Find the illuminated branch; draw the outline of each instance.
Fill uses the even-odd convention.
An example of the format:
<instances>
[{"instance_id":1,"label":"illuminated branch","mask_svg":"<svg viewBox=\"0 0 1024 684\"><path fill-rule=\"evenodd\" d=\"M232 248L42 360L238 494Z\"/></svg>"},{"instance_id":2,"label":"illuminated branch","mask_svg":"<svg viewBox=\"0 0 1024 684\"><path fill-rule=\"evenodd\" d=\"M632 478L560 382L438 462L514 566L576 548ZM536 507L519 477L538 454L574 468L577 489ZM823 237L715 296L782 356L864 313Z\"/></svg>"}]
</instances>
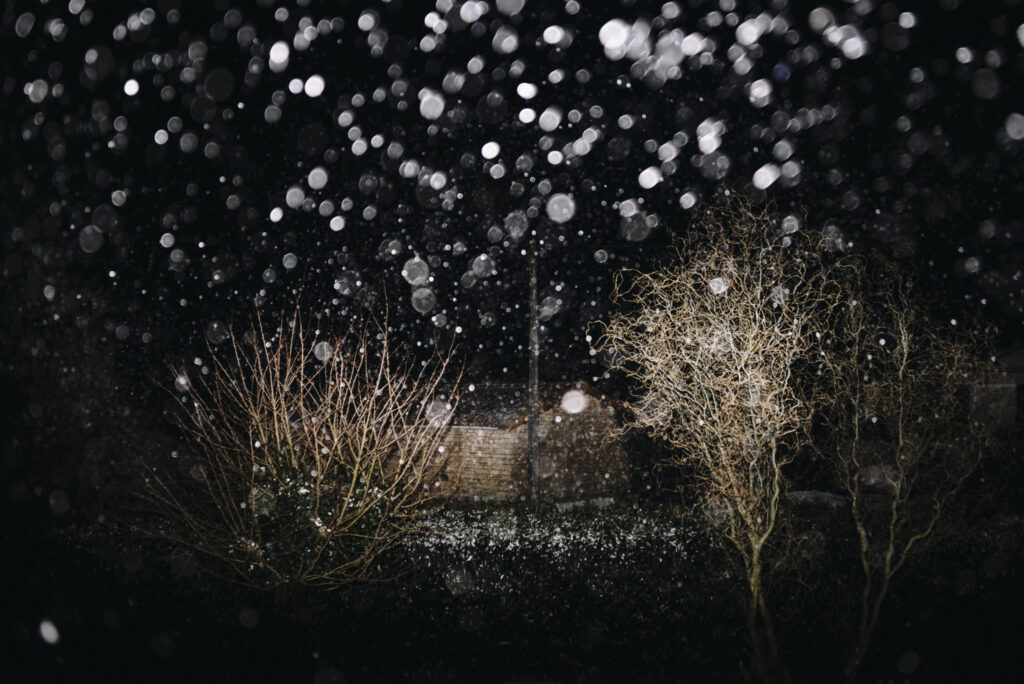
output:
<instances>
[{"instance_id":1,"label":"illuminated branch","mask_svg":"<svg viewBox=\"0 0 1024 684\"><path fill-rule=\"evenodd\" d=\"M398 357L388 343L386 330L370 324L339 341L309 335L297 314L281 328L268 332L258 317L249 333L239 338L232 330L228 355L215 354L208 373L178 379L177 390L184 390L177 422L196 449L191 476L182 477L170 469L150 467L142 494L165 523L148 527L148 532L188 546L236 581L263 588L300 585L333 588L368 577L374 560L413 530L436 496L436 484L444 463L441 447L457 395L441 396L441 384L447 375L451 354L438 354L426 365Z\"/></svg>"},{"instance_id":2,"label":"illuminated branch","mask_svg":"<svg viewBox=\"0 0 1024 684\"><path fill-rule=\"evenodd\" d=\"M989 371L985 360L986 334L964 326L942 325L927 318L908 281L898 267L878 255L870 255L844 264L846 300L835 321L831 349L822 359L826 370L821 403L830 405L822 414L835 441L832 456L839 485L848 492L864 581L845 675L852 683L864 658L893 578L913 554L927 545L950 504L992 443L993 432L971 410L972 391Z\"/></svg>"},{"instance_id":3,"label":"illuminated branch","mask_svg":"<svg viewBox=\"0 0 1024 684\"><path fill-rule=\"evenodd\" d=\"M747 623L755 664L763 678L785 677L777 660L777 645L764 591L764 554L777 525L780 496L784 487L783 468L806 440L812 408L797 395L796 378L812 362L821 327L835 303L837 288L817 255L812 236L780 236L767 215L737 201L703 221L704 239L679 245L675 259L659 270L617 278L614 298L621 308L603 328L595 346L610 356L613 366L633 381L635 390L630 427L644 430L672 444L676 466L694 468L700 495L712 516L721 518L722 530L741 560L749 591Z\"/></svg>"}]
</instances>

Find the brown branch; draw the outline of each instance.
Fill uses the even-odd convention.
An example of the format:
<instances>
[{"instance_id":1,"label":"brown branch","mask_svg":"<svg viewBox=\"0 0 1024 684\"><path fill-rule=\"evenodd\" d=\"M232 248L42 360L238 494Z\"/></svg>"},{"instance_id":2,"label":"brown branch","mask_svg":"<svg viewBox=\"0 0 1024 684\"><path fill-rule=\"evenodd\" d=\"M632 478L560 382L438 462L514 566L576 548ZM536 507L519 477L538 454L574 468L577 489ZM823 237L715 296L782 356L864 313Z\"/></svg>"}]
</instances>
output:
<instances>
[{"instance_id":1,"label":"brown branch","mask_svg":"<svg viewBox=\"0 0 1024 684\"><path fill-rule=\"evenodd\" d=\"M784 242L766 212L737 201L705 217L700 226L706 238L679 244L673 259L655 272L632 272L616 278L613 297L620 309L598 331L595 347L609 356L613 367L630 379L635 387L628 428L645 430L674 447L676 467L693 467L697 489L712 519L718 519L744 568L749 590L748 627L755 664L763 677L783 677L764 589L763 550L778 529L779 499L786 485L783 469L809 438L809 425L814 406L802 396L796 380L814 361L820 338L838 301L829 266L818 258L813 233Z\"/></svg>"},{"instance_id":2,"label":"brown branch","mask_svg":"<svg viewBox=\"0 0 1024 684\"><path fill-rule=\"evenodd\" d=\"M229 578L265 589L297 584L330 588L369 578L376 558L416 529L419 520L438 496L428 488L446 464L440 449L458 393L440 398L441 383L451 379L451 351L436 351L429 363L419 364L410 356L398 357L388 345L386 327L372 323L355 328L347 338L327 341L307 332L297 312L278 329L269 331L258 315L247 337L230 332L227 354L211 353L208 372L190 380L189 399L177 416L179 426L196 448L194 463L201 474L198 480L160 475L152 467L143 487L143 498L164 523L148 526L148 533L191 548L213 561ZM448 405L439 417L427 410L436 400Z\"/></svg>"}]
</instances>

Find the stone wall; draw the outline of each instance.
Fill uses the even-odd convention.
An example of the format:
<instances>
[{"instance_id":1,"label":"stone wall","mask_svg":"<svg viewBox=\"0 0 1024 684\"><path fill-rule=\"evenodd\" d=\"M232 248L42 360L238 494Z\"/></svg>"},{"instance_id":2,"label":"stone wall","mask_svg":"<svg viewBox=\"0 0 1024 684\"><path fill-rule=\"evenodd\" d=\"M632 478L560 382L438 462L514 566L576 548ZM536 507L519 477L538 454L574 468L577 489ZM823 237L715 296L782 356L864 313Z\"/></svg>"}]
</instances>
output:
<instances>
[{"instance_id":1,"label":"stone wall","mask_svg":"<svg viewBox=\"0 0 1024 684\"><path fill-rule=\"evenodd\" d=\"M540 460L541 498L545 501L565 501L611 496L625 492L628 488L629 476L626 453L613 432L616 425L615 409L592 398L584 411L569 415L559 408L541 412L539 430L541 447ZM444 444L448 463L441 481L442 491L458 498L474 500L504 500L525 496L527 492L528 425L524 422L508 429L456 426L449 431Z\"/></svg>"},{"instance_id":2,"label":"stone wall","mask_svg":"<svg viewBox=\"0 0 1024 684\"><path fill-rule=\"evenodd\" d=\"M442 488L445 493L468 499L510 499L525 491L526 476L525 443L525 426L510 430L483 427L455 426L449 430L444 442L445 452L449 460L442 479Z\"/></svg>"}]
</instances>

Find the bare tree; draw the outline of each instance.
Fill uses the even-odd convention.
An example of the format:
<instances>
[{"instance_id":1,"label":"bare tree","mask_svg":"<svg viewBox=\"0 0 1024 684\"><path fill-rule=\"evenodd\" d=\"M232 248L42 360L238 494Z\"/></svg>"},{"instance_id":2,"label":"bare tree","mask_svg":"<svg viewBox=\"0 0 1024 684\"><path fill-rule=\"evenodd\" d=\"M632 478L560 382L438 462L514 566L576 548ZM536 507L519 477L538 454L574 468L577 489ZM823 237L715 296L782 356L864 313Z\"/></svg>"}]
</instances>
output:
<instances>
[{"instance_id":1,"label":"bare tree","mask_svg":"<svg viewBox=\"0 0 1024 684\"><path fill-rule=\"evenodd\" d=\"M147 530L192 549L233 580L256 587L280 589L300 585L333 588L368 577L374 560L408 534L438 495L437 479L445 463L442 444L457 395L440 396L452 355L438 353L426 364L398 355L389 345L386 329L369 323L339 341L309 334L297 314L276 330L268 331L258 316L251 330L240 338L232 329L224 356L212 349L209 373L177 374L175 389L181 393L178 422L196 450L190 468L150 467L143 494L164 522Z\"/></svg>"},{"instance_id":2,"label":"bare tree","mask_svg":"<svg viewBox=\"0 0 1024 684\"><path fill-rule=\"evenodd\" d=\"M956 496L992 444L993 433L981 414L972 410L972 393L990 369L986 359L987 333L960 320L942 324L929 318L919 302L911 279L896 265L877 255L865 255L845 263L846 300L837 313L829 351L823 358L828 371L821 403L832 405L824 415L834 439L833 461L840 486L847 492L858 545L863 582L845 675L848 681L854 681L876 627L893 578L914 554L928 545Z\"/></svg>"},{"instance_id":3,"label":"bare tree","mask_svg":"<svg viewBox=\"0 0 1024 684\"><path fill-rule=\"evenodd\" d=\"M780 498L785 486L783 468L806 440L811 407L800 398L796 385L801 369L810 364L820 330L835 294L812 235L781 235L767 214L736 200L722 210L708 214L700 226L705 236L679 245L675 259L658 270L617 279L613 298L621 308L603 328L596 344L636 386L629 427L642 429L666 440L675 449L674 464L695 471L700 498L738 554L749 591L746 622L755 667L765 680L788 678L778 658L778 646L765 591L765 554L778 522Z\"/></svg>"}]
</instances>

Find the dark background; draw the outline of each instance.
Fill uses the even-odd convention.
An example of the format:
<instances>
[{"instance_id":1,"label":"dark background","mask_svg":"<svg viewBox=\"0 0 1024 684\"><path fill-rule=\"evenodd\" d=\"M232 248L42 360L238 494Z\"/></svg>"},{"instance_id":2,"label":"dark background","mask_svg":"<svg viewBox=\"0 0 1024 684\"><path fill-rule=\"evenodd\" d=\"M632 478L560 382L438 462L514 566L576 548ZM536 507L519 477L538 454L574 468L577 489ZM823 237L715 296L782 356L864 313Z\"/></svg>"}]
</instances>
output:
<instances>
[{"instance_id":1,"label":"dark background","mask_svg":"<svg viewBox=\"0 0 1024 684\"><path fill-rule=\"evenodd\" d=\"M296 305L325 332L341 332L365 316L385 317L396 338L419 352L455 341L468 381L526 378L526 238L509 235L507 216L522 211L541 246L542 379L587 379L620 395L625 389L588 350L587 327L607 314L613 276L622 269L655 266L705 209L732 192L769 203L774 217L832 231L856 245L880 247L917 274L938 317L999 325L998 346L1012 349L1024 339L1024 164L1024 7L1019 0L939 0L921 3L682 0L666 15L660 2L529 2L510 17L494 8L469 25L458 17L463 4L320 2L26 2L2 0L0 10L0 356L5 537L16 542L105 514L130 492L140 458L178 446L166 420L168 368L200 370L230 324L244 325L258 308L272 319ZM614 18L650 22L650 44L674 30L700 34L715 46L679 62L680 79L663 81L649 60L607 58L597 35ZM752 180L781 140L791 144L800 174L758 190ZM429 263L434 306L416 311L402 265L416 255ZM306 25L325 29L304 51L291 47L288 69L276 74L266 67L271 44L293 39ZM646 190L637 183L640 171L661 164L656 149L674 138L680 150L659 184ZM522 107L561 107L563 123L549 134L516 119ZM857 58L814 27L824 11L867 52ZM588 127L598 134L590 152L551 166L544 156L579 139ZM545 204L553 193L571 193L577 212L566 224L548 221ZM418 94L425 86L445 94L445 114L435 122L420 116ZM427 53L420 47L430 10L448 22L442 46ZM713 157L698 150L700 125L719 120L726 130ZM753 45L737 45L737 24L762 16L768 28ZM502 25L516 29L520 47L511 55L496 54L491 39ZM327 83L322 96L289 93L288 82L317 74ZM480 146L498 141L506 175L492 179ZM772 96L764 107L751 104L748 87L760 78L771 84ZM562 26L572 41L549 46L541 35L548 26ZM323 190L310 190L305 177L317 165L330 174ZM518 82L537 84L540 93L529 104L515 93ZM285 193L296 186L313 202L290 209ZM641 218L623 218L619 202L639 202ZM465 278L481 255L494 271ZM351 139L383 141L358 156ZM436 171L447 177L440 192L424 182ZM418 162L421 174L403 178L401 162ZM729 170L719 177L706 169L725 158ZM467 63L478 55L485 62L478 74L468 73ZM86 585L66 584L54 592L87 591ZM332 216L345 216L345 228L331 231ZM265 110L278 105L281 119L270 123ZM140 84L137 95L125 94L129 78ZM337 123L344 111L355 114L351 126Z\"/></svg>"}]
</instances>

